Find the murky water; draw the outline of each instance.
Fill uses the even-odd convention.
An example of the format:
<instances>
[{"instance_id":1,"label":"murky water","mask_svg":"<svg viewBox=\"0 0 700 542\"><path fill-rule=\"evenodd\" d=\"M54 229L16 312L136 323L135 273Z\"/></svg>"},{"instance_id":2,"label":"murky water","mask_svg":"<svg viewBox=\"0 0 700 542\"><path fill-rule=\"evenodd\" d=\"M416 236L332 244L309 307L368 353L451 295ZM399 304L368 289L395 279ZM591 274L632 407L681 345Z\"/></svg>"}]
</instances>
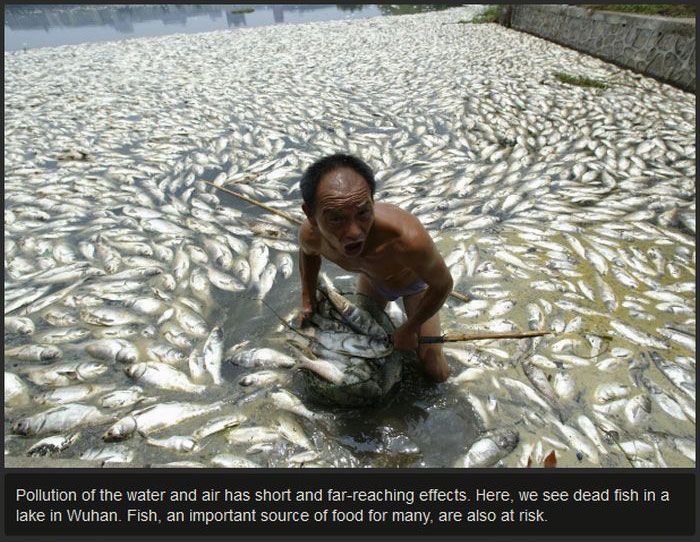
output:
<instances>
[{"instance_id":1,"label":"murky water","mask_svg":"<svg viewBox=\"0 0 700 542\"><path fill-rule=\"evenodd\" d=\"M168 35L178 33L195 33L229 29L246 28L282 24L295 24L320 21L365 18L430 10L432 6L350 4L268 5L261 4L251 5L128 5L120 6L98 5L64 6L5 6L5 51L11 51L62 45Z\"/></svg>"}]
</instances>

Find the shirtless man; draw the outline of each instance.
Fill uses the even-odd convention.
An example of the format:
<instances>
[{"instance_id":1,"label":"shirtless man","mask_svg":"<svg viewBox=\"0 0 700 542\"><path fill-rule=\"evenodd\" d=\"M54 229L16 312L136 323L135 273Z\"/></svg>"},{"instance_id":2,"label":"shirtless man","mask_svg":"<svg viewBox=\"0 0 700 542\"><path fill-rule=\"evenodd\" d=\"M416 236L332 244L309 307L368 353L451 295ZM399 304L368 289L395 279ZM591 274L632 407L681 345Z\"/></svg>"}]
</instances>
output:
<instances>
[{"instance_id":1,"label":"shirtless man","mask_svg":"<svg viewBox=\"0 0 700 542\"><path fill-rule=\"evenodd\" d=\"M307 218L300 228L300 248L299 259L302 288L302 318L308 317L315 309L317 279L323 256L347 271L359 273L357 289L359 293L367 295L383 308L389 302L402 297L407 317L406 322L394 331L393 346L400 350L416 349L424 372L434 381L443 382L450 374L440 344L418 344L418 336L437 336L442 334L438 312L452 289L453 281L444 261L427 232L415 216L393 205L374 201L375 182L372 170L362 161L350 155L337 154L320 159L307 169L301 180L301 189L304 202L302 206Z\"/></svg>"}]
</instances>

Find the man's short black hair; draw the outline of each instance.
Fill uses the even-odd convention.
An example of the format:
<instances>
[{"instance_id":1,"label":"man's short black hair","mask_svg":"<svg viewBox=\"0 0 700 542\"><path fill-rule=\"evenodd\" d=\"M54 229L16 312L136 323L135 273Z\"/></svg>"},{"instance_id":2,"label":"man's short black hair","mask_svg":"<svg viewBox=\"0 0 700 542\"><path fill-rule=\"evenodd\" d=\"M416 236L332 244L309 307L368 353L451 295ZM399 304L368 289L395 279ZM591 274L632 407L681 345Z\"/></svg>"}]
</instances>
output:
<instances>
[{"instance_id":1,"label":"man's short black hair","mask_svg":"<svg viewBox=\"0 0 700 542\"><path fill-rule=\"evenodd\" d=\"M346 167L352 169L365 179L369 186L372 196L374 196L375 188L375 178L372 170L365 162L358 158L348 154L338 153L321 158L308 167L301 178L300 185L303 201L313 211L315 204L317 187L322 177L326 174L334 170Z\"/></svg>"}]
</instances>

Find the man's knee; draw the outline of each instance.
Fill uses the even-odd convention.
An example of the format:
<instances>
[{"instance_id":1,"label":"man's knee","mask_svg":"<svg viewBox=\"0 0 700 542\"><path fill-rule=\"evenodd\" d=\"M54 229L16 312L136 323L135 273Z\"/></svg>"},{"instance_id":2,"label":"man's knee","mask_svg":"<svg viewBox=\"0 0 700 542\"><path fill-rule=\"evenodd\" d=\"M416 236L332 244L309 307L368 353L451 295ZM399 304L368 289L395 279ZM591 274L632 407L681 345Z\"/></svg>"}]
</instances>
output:
<instances>
[{"instance_id":1,"label":"man's knee","mask_svg":"<svg viewBox=\"0 0 700 542\"><path fill-rule=\"evenodd\" d=\"M419 349L418 355L422 367L427 376L432 380L436 382L444 382L450 376L450 368L446 361L442 352L442 348L433 346L434 347L426 347Z\"/></svg>"},{"instance_id":2,"label":"man's knee","mask_svg":"<svg viewBox=\"0 0 700 542\"><path fill-rule=\"evenodd\" d=\"M387 304L387 300L379 293L371 282L364 275L360 274L357 283L357 293L365 296L369 298L381 308L384 309Z\"/></svg>"}]
</instances>

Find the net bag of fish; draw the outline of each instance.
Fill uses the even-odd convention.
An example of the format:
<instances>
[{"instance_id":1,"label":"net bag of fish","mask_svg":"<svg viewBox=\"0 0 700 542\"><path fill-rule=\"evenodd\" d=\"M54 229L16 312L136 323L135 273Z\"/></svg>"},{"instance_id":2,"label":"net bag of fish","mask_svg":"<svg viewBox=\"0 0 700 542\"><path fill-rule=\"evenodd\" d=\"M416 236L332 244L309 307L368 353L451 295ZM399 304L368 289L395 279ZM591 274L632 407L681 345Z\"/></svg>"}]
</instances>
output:
<instances>
[{"instance_id":1,"label":"net bag of fish","mask_svg":"<svg viewBox=\"0 0 700 542\"><path fill-rule=\"evenodd\" d=\"M313 353L316 359L303 356L299 364L302 380L311 399L317 402L333 406L358 407L374 405L382 402L401 379L404 365L410 358L410 353L394 351L389 339L395 328L387 314L368 298L359 294L341 294L330 289L322 289L318 296L317 313L313 315L309 326L300 331L309 339L305 351Z\"/></svg>"}]
</instances>

